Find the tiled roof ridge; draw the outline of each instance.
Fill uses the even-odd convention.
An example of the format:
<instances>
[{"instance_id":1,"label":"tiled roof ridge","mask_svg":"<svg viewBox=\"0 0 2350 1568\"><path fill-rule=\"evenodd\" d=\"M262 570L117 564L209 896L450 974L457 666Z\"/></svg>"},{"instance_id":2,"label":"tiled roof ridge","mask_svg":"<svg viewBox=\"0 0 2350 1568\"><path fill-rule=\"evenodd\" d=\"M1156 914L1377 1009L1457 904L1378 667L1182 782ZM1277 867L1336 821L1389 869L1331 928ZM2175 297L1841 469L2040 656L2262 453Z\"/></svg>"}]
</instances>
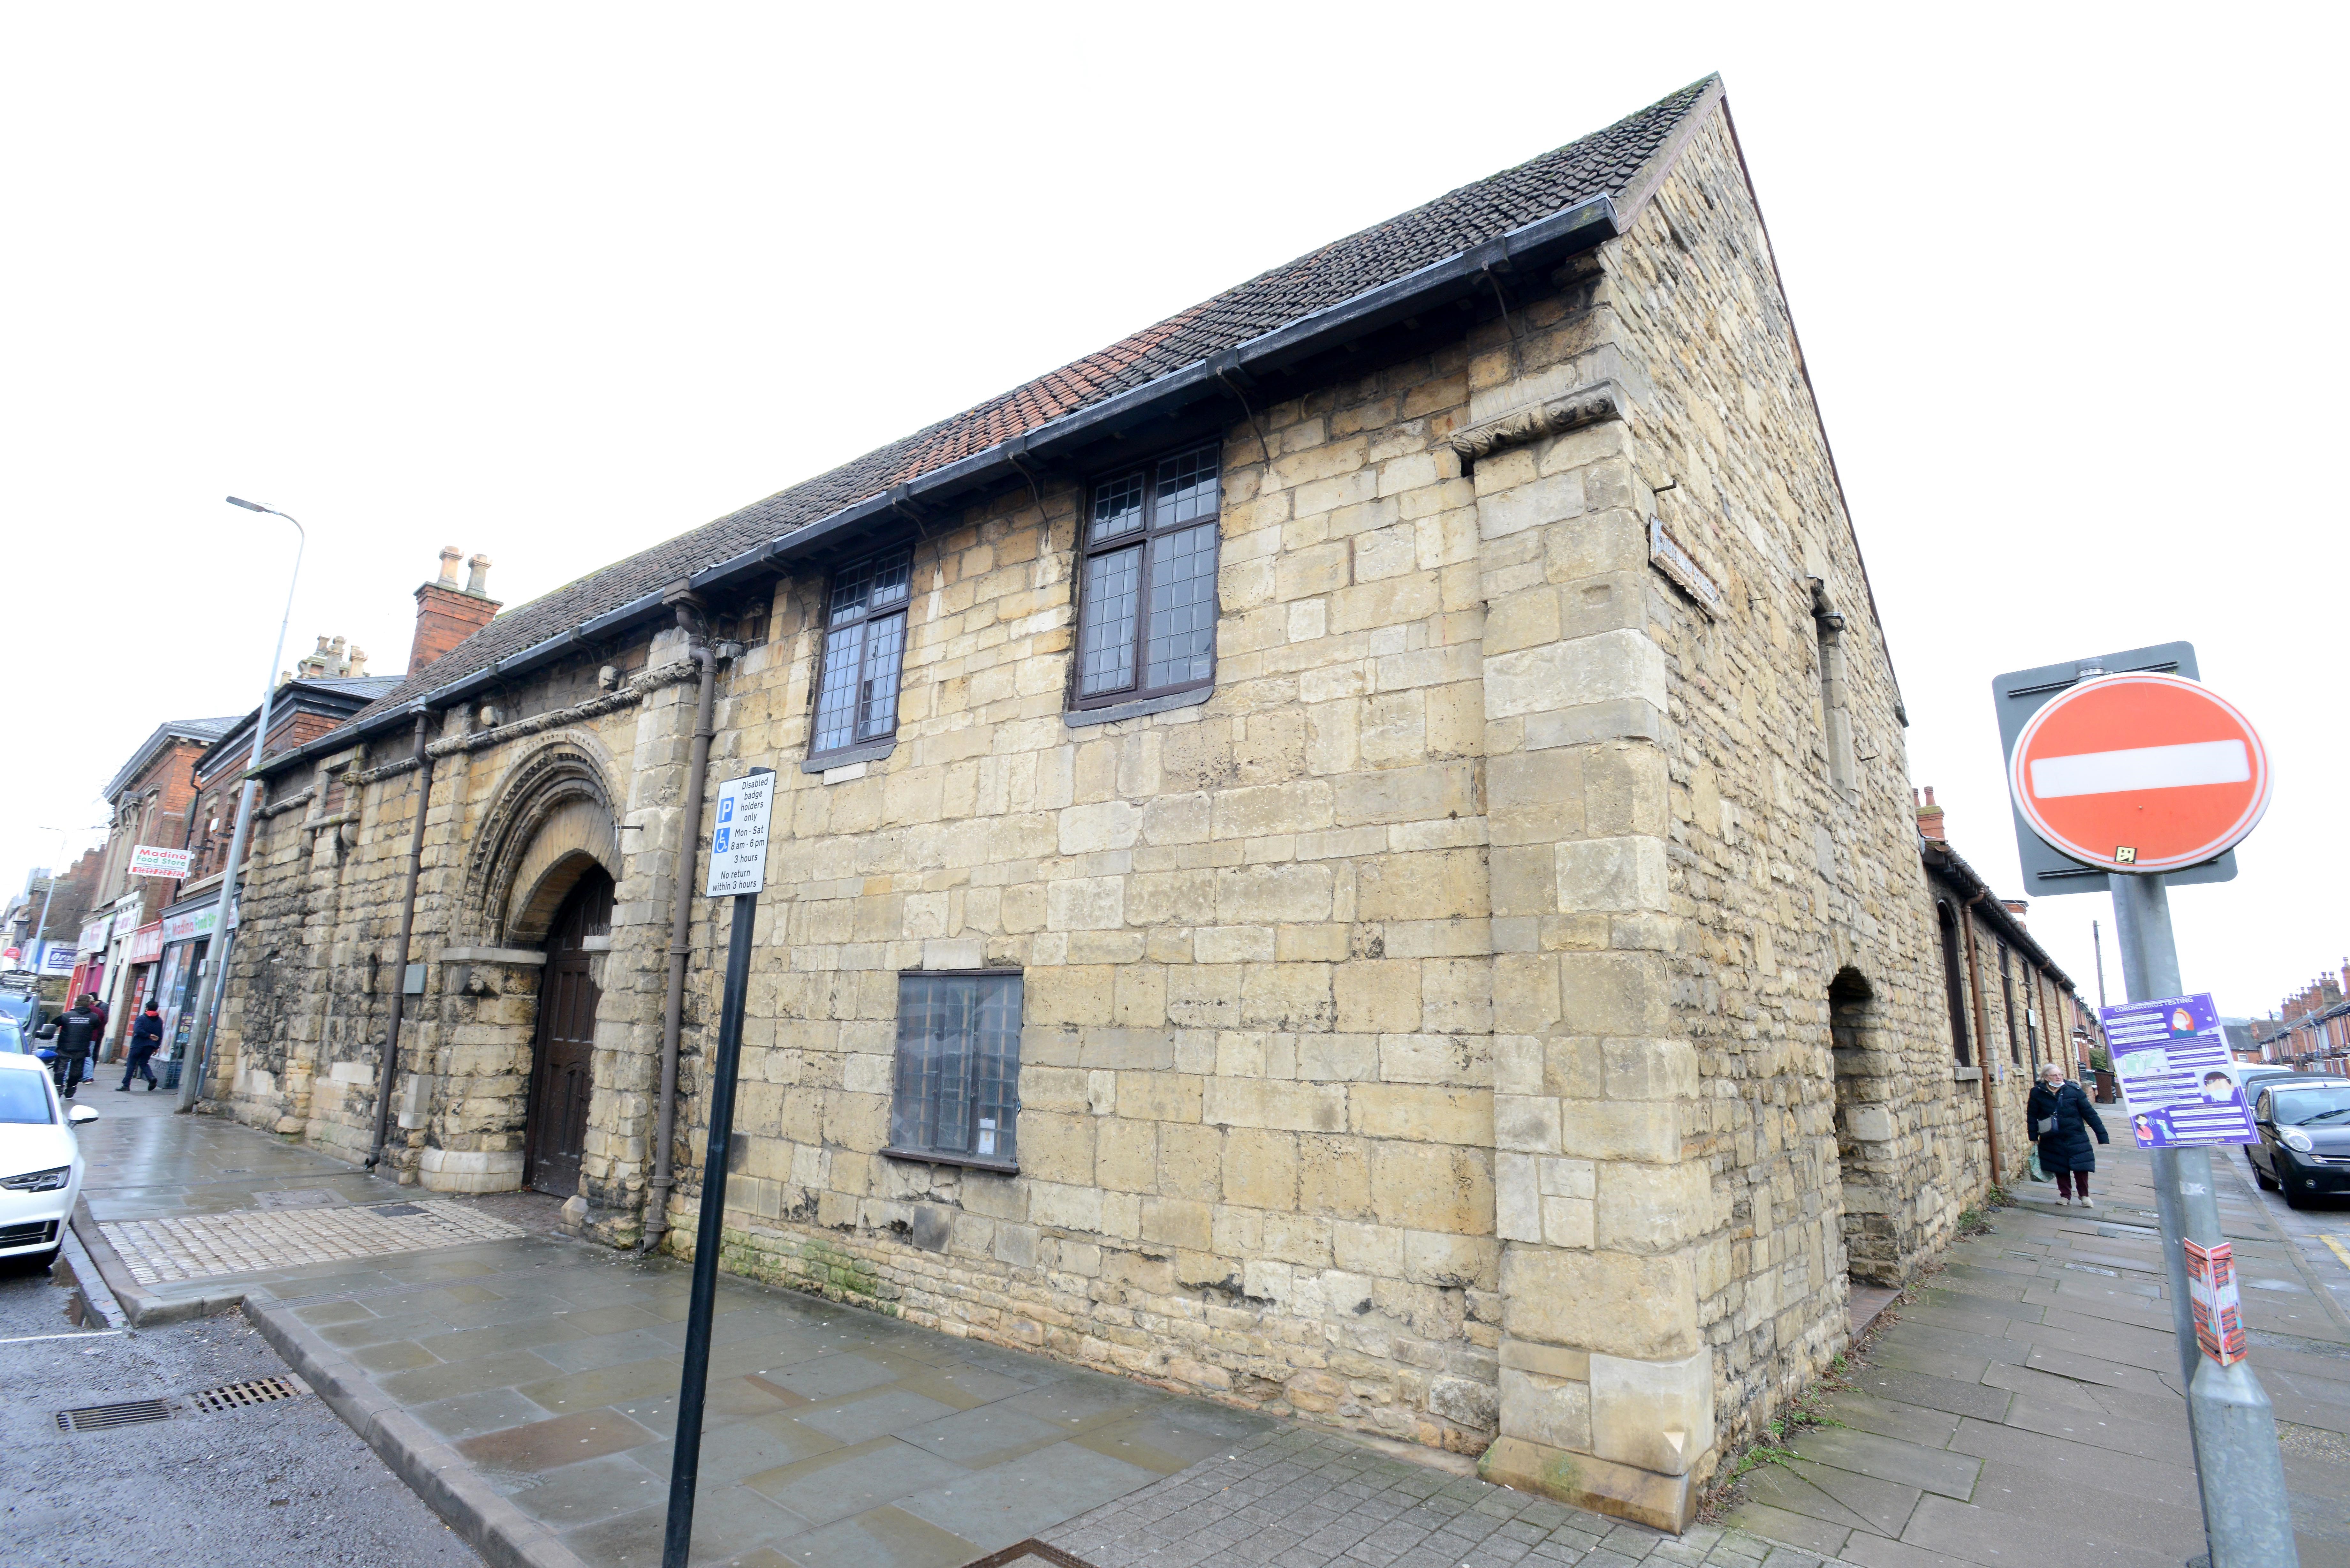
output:
<instances>
[{"instance_id":1,"label":"tiled roof ridge","mask_svg":"<svg viewBox=\"0 0 2350 1568\"><path fill-rule=\"evenodd\" d=\"M909 481L1307 317L1587 199L1623 191L1719 80L1711 74L1598 130L1306 252L1128 336L847 462L506 609L484 628L346 722L359 724L650 591Z\"/></svg>"}]
</instances>

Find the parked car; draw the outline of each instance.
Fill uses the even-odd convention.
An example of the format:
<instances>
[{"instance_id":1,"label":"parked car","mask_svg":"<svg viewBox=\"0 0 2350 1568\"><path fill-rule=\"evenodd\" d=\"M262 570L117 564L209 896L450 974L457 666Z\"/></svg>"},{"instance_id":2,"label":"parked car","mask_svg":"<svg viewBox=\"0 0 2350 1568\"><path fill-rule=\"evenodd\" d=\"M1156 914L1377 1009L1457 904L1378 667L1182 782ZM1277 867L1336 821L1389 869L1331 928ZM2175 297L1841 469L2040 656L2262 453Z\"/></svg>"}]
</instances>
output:
<instances>
[{"instance_id":1,"label":"parked car","mask_svg":"<svg viewBox=\"0 0 2350 1568\"><path fill-rule=\"evenodd\" d=\"M86 1168L75 1128L99 1118L95 1108L61 1102L50 1075L35 1056L20 1054L0 1054L0 1259L29 1259L41 1263L55 1259Z\"/></svg>"},{"instance_id":2,"label":"parked car","mask_svg":"<svg viewBox=\"0 0 2350 1568\"><path fill-rule=\"evenodd\" d=\"M41 1006L37 996L30 992L13 989L0 989L0 1018L11 1022L22 1032L29 1034L36 1027Z\"/></svg>"},{"instance_id":3,"label":"parked car","mask_svg":"<svg viewBox=\"0 0 2350 1568\"><path fill-rule=\"evenodd\" d=\"M14 1022L0 1017L0 1054L31 1054L31 1048L26 1041L24 1033Z\"/></svg>"},{"instance_id":4,"label":"parked car","mask_svg":"<svg viewBox=\"0 0 2350 1568\"><path fill-rule=\"evenodd\" d=\"M2281 1189L2288 1204L2298 1209L2314 1196L2350 1194L2350 1079L2306 1074L2262 1083L2252 1109L2261 1141L2247 1147L2256 1179L2262 1187Z\"/></svg>"}]
</instances>

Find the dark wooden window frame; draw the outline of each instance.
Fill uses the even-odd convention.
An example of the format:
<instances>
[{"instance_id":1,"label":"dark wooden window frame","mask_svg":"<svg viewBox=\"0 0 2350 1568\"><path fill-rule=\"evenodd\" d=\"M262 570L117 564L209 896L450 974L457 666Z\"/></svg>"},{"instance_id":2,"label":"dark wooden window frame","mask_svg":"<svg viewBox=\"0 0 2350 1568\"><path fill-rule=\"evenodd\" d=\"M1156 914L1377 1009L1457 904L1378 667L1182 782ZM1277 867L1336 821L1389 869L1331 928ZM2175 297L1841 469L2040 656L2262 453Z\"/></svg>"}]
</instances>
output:
<instances>
[{"instance_id":1,"label":"dark wooden window frame","mask_svg":"<svg viewBox=\"0 0 2350 1568\"><path fill-rule=\"evenodd\" d=\"M889 1141L879 1152L887 1158L1011 1174L1018 1173L1019 1054L1024 1012L1024 972L1015 968L900 971L899 1036L892 1054ZM918 1075L923 1070L907 1056L905 1004L907 981L1008 981L1021 987L1008 1034L1010 1059L994 1064L995 1099L990 1100L977 1089L983 1071L980 1043L975 1037L965 1041L957 1059L962 1079L959 1100L972 1118L965 1148L907 1139L910 1109L916 1120L935 1118L938 1107L910 1107L905 1103L910 1068ZM994 1139L983 1140L978 1123L983 1106L995 1111ZM984 1140L995 1143L993 1150L976 1147Z\"/></svg>"},{"instance_id":2,"label":"dark wooden window frame","mask_svg":"<svg viewBox=\"0 0 2350 1568\"><path fill-rule=\"evenodd\" d=\"M1965 918L1949 900L1936 899L1938 927L1951 1024L1953 1051L1959 1067L1972 1066L1969 1025L1967 1020L1965 972L1959 920Z\"/></svg>"},{"instance_id":3,"label":"dark wooden window frame","mask_svg":"<svg viewBox=\"0 0 2350 1568\"><path fill-rule=\"evenodd\" d=\"M903 664L910 627L911 546L901 545L849 558L827 575L823 600L827 619L811 694L808 761L833 758L844 763L894 745L902 702ZM858 643L858 670L851 688L852 712L847 740L827 746L822 743L826 695L835 673L833 664L842 633L859 627L876 627L893 618L902 621L896 649L898 689L893 693L888 731L862 736L854 710L874 648L874 639L869 633ZM880 563L901 561L905 568L903 591L877 605L869 589L863 603L846 607L836 603L838 589L846 575Z\"/></svg>"},{"instance_id":4,"label":"dark wooden window frame","mask_svg":"<svg viewBox=\"0 0 2350 1568\"><path fill-rule=\"evenodd\" d=\"M1071 655L1067 708L1075 713L1151 701L1213 689L1215 681L1213 633L1222 614L1215 580L1222 563L1222 462L1221 439L1184 443L1095 474L1086 486L1084 505L1077 521L1074 588L1077 612ZM1210 572L1210 670L1206 676L1155 687L1146 685L1150 629L1151 545L1156 540L1204 524L1215 527L1216 567ZM1131 644L1134 683L1113 691L1089 694L1083 691L1086 636L1093 607L1087 587L1093 560L1133 547L1141 551L1136 594L1136 626ZM1217 503L1212 514L1164 523L1158 520L1159 470L1167 462L1203 451L1212 452L1217 482ZM1139 475L1144 482L1142 525L1097 544L1091 541L1094 507L1103 487Z\"/></svg>"},{"instance_id":5,"label":"dark wooden window frame","mask_svg":"<svg viewBox=\"0 0 2350 1568\"><path fill-rule=\"evenodd\" d=\"M2012 951L2005 941L1999 942L2000 968L2005 1021L2008 1033L2012 1065L2023 1065L2023 1043L2017 1028L2015 1006L2015 990L2012 974Z\"/></svg>"}]
</instances>

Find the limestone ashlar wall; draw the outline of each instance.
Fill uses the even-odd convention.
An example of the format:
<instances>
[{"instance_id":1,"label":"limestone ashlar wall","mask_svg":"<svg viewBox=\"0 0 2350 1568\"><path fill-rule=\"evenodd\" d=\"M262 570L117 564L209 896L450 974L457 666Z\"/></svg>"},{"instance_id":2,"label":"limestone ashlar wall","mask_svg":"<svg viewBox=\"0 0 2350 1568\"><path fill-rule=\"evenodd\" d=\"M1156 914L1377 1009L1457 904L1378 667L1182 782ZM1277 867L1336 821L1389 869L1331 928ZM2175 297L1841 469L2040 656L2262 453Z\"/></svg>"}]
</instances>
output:
<instances>
[{"instance_id":1,"label":"limestone ashlar wall","mask_svg":"<svg viewBox=\"0 0 2350 1568\"><path fill-rule=\"evenodd\" d=\"M1481 777L1480 601L1472 495L1441 443L1466 397L1461 349L1263 412L1272 462L1247 424L1226 439L1217 693L1205 706L1090 728L1064 724L1076 488L1017 494L918 546L898 742L890 757L831 777L803 774L821 582L795 580L776 597L776 662L763 683L738 680L720 709L713 779L762 761L779 767L790 833L775 846L745 1042L742 1162L730 1189L729 1266L887 1303L920 1320L1214 1393L1475 1452L1493 1431L1496 1244L1492 1233L1492 964ZM899 970L1014 964L1026 973L1017 1178L885 1158ZM702 973L701 1004L714 1015L716 973Z\"/></svg>"},{"instance_id":2,"label":"limestone ashlar wall","mask_svg":"<svg viewBox=\"0 0 2350 1568\"><path fill-rule=\"evenodd\" d=\"M298 1134L346 1158L365 1157L385 1006L396 977L365 936L397 913L399 856L386 842L403 843L414 792L361 784L366 754L356 750L325 759L302 776L280 775L256 826L256 843L241 900L244 920L232 961L221 1032L222 1055L213 1089L240 1118L276 1132Z\"/></svg>"},{"instance_id":3,"label":"limestone ashlar wall","mask_svg":"<svg viewBox=\"0 0 2350 1568\"><path fill-rule=\"evenodd\" d=\"M1700 1321L1717 1362L1716 1404L1727 1438L1746 1435L1845 1344L1846 1270L1901 1280L1937 1246L1980 1187L1980 1109L1953 1080L1943 1006L1934 989L1933 918L1917 852L1896 680L1762 231L1725 117L1704 123L1592 289L1592 309L1607 315L1654 384L1635 417L1638 499L1701 564L1723 594L1718 616L1651 576L1648 623L1670 672L1666 752L1672 1000L1695 1047L1697 1082L1681 1136L1712 1179L1698 1267ZM1823 680L1832 640L1842 659L1840 691Z\"/></svg>"},{"instance_id":4,"label":"limestone ashlar wall","mask_svg":"<svg viewBox=\"0 0 2350 1568\"><path fill-rule=\"evenodd\" d=\"M592 1100L580 1194L586 1228L618 1242L638 1234L650 1162L666 947L693 695L682 632L670 631L609 655L638 676L604 691L592 657L477 706L434 717L434 779L421 856L411 958L426 965L426 992L408 1000L386 1159L401 1180L453 1190L508 1190L522 1182L538 972L531 962L465 956L486 951L528 953L546 935L519 906L544 872L541 919L588 857L615 875L612 950L595 963L601 986ZM224 1020L224 1077L234 1115L359 1159L369 1150L390 990L399 983L397 937L402 882L420 791L406 735L366 756L355 751L322 763L306 789L281 795L258 849ZM763 653L754 648L728 676L756 680Z\"/></svg>"}]
</instances>

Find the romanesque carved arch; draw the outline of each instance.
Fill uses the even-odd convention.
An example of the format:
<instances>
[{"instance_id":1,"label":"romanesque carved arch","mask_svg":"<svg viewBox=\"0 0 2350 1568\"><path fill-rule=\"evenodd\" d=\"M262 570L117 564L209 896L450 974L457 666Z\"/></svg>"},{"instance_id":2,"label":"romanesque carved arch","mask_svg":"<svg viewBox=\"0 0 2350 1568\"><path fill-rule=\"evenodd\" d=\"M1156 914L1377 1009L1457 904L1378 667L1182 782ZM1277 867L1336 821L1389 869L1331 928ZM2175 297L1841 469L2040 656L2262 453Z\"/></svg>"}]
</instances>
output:
<instances>
[{"instance_id":1,"label":"romanesque carved arch","mask_svg":"<svg viewBox=\"0 0 2350 1568\"><path fill-rule=\"evenodd\" d=\"M484 818L468 855L465 920L474 939L491 946L532 946L545 938L549 921L572 887L591 865L600 867L618 882L622 873L608 762L586 737L558 732L515 762L500 783L498 796Z\"/></svg>"}]
</instances>

